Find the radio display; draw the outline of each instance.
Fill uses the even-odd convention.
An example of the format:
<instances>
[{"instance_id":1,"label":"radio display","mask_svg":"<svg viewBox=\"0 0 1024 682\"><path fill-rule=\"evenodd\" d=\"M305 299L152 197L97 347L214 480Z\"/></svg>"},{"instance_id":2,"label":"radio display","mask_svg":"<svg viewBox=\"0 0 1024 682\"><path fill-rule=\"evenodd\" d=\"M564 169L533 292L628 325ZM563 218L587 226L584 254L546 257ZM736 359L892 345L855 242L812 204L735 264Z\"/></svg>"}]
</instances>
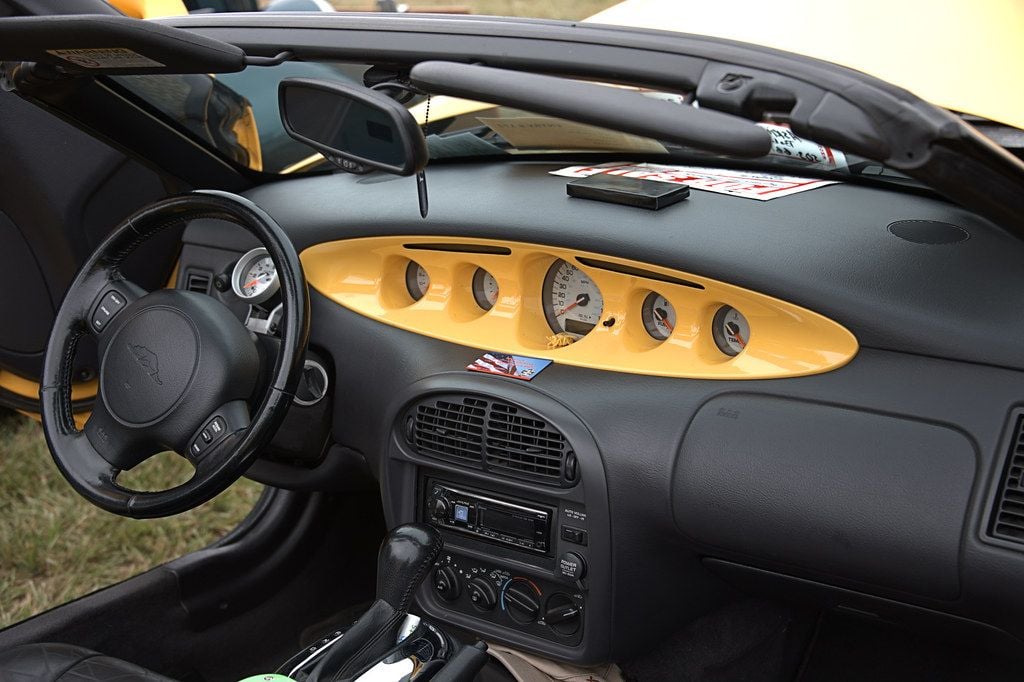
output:
<instances>
[{"instance_id":1,"label":"radio display","mask_svg":"<svg viewBox=\"0 0 1024 682\"><path fill-rule=\"evenodd\" d=\"M496 510L492 508L480 509L480 525L486 528L520 538L533 539L535 532L534 520Z\"/></svg>"}]
</instances>

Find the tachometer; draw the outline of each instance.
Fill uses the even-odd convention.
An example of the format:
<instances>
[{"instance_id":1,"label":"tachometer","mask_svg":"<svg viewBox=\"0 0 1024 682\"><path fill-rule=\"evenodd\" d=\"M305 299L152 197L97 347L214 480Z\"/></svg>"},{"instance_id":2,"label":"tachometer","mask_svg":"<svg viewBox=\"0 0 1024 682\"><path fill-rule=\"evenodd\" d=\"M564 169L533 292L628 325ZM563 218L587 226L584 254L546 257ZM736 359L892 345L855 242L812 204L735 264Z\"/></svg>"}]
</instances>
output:
<instances>
[{"instance_id":1,"label":"tachometer","mask_svg":"<svg viewBox=\"0 0 1024 682\"><path fill-rule=\"evenodd\" d=\"M430 285L430 277L426 270L419 264L411 260L406 269L406 284L408 292L414 301L418 301L424 297Z\"/></svg>"},{"instance_id":2,"label":"tachometer","mask_svg":"<svg viewBox=\"0 0 1024 682\"><path fill-rule=\"evenodd\" d=\"M715 314L712 324L712 331L714 340L719 349L725 354L731 356L736 356L745 349L750 339L750 326L745 317L737 310L730 306L722 306Z\"/></svg>"},{"instance_id":3,"label":"tachometer","mask_svg":"<svg viewBox=\"0 0 1024 682\"><path fill-rule=\"evenodd\" d=\"M241 257L234 267L231 280L233 292L241 299L252 305L261 303L269 299L278 291L280 286L275 265L268 252L265 248L259 247L248 252Z\"/></svg>"},{"instance_id":4,"label":"tachometer","mask_svg":"<svg viewBox=\"0 0 1024 682\"><path fill-rule=\"evenodd\" d=\"M651 337L660 341L668 339L673 332L676 324L676 311L670 302L660 294L651 291L643 301L641 314L644 326Z\"/></svg>"},{"instance_id":5,"label":"tachometer","mask_svg":"<svg viewBox=\"0 0 1024 682\"><path fill-rule=\"evenodd\" d=\"M474 298L479 306L484 310L489 310L496 304L499 292L498 282L491 273L481 268L477 268L474 274L472 282L472 289Z\"/></svg>"},{"instance_id":6,"label":"tachometer","mask_svg":"<svg viewBox=\"0 0 1024 682\"><path fill-rule=\"evenodd\" d=\"M543 293L543 306L546 318L553 331L567 334L573 338L578 339L590 332L599 321L603 310L603 300L601 292L587 274L567 261L557 260L549 269L545 278Z\"/></svg>"}]
</instances>

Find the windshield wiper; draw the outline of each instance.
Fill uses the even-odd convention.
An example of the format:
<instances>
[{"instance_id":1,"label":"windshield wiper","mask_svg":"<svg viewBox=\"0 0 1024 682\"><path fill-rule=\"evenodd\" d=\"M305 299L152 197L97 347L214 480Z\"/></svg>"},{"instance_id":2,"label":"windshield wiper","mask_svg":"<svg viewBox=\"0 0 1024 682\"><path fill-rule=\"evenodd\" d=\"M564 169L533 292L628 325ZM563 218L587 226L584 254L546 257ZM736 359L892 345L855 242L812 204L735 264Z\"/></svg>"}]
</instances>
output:
<instances>
[{"instance_id":1,"label":"windshield wiper","mask_svg":"<svg viewBox=\"0 0 1024 682\"><path fill-rule=\"evenodd\" d=\"M635 91L549 76L452 62L428 61L416 65L409 74L412 83L428 92L484 101L671 142L737 157L754 158L767 155L771 148L770 133L750 121L730 114L684 106L646 97Z\"/></svg>"}]
</instances>

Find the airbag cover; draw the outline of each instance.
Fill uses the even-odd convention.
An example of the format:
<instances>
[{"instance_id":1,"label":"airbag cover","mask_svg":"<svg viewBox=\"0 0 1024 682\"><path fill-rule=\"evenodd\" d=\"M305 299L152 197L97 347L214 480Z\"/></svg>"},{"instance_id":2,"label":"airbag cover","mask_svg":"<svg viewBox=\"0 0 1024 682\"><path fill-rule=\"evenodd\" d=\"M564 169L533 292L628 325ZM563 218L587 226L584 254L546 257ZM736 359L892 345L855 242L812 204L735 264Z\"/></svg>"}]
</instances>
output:
<instances>
[{"instance_id":1,"label":"airbag cover","mask_svg":"<svg viewBox=\"0 0 1024 682\"><path fill-rule=\"evenodd\" d=\"M904 418L789 399L730 394L713 399L702 407L686 433L673 481L673 510L677 525L685 535L709 549L708 553L829 581L852 582L941 599L955 599L959 593L959 546L975 469L975 450L969 438L953 429Z\"/></svg>"}]
</instances>

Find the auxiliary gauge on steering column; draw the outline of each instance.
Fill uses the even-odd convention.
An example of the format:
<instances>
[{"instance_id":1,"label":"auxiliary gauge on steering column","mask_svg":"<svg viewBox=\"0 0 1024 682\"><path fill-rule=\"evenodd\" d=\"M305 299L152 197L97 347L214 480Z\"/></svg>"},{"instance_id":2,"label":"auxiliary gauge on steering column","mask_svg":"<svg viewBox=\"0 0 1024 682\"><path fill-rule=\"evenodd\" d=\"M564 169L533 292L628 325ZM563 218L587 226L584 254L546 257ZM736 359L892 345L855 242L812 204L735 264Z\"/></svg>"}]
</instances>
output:
<instances>
[{"instance_id":1,"label":"auxiliary gauge on steering column","mask_svg":"<svg viewBox=\"0 0 1024 682\"><path fill-rule=\"evenodd\" d=\"M255 305L266 301L279 291L280 284L275 265L266 248L258 247L244 254L238 261L233 270L231 278L233 292L241 299L251 305Z\"/></svg>"}]
</instances>

